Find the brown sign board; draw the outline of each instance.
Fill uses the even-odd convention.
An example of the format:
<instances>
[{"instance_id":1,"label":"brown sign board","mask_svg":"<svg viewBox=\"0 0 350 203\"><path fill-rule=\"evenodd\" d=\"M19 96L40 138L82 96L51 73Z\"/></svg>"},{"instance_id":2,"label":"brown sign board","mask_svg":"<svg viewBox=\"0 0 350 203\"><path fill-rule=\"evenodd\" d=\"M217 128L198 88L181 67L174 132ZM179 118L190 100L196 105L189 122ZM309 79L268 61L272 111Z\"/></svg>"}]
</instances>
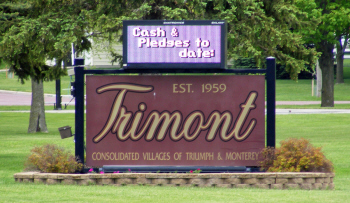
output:
<instances>
[{"instance_id":1,"label":"brown sign board","mask_svg":"<svg viewBox=\"0 0 350 203\"><path fill-rule=\"evenodd\" d=\"M97 76L87 75L86 83L86 166L119 165L166 166L257 166L261 158L260 152L265 146L265 80L263 75L225 76Z\"/></svg>"}]
</instances>

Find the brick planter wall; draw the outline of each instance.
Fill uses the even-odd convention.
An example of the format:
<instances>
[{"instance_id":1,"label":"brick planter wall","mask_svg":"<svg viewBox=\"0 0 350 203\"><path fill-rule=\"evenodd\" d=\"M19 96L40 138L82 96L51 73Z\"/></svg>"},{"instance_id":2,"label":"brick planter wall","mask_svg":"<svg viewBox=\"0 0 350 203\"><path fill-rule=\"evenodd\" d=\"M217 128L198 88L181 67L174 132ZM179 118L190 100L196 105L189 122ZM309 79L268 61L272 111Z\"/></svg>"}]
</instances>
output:
<instances>
[{"instance_id":1,"label":"brick planter wall","mask_svg":"<svg viewBox=\"0 0 350 203\"><path fill-rule=\"evenodd\" d=\"M210 187L241 188L247 188L251 187L269 189L286 189L290 188L305 189L309 190L314 189L334 189L334 182L333 184L334 173L212 173L208 174L202 173L124 173L102 174L64 174L50 173L28 172L14 174L15 182L29 182L49 184L68 184L87 185L91 184L102 185L113 185L117 186L130 185L144 185L167 186L187 186Z\"/></svg>"}]
</instances>

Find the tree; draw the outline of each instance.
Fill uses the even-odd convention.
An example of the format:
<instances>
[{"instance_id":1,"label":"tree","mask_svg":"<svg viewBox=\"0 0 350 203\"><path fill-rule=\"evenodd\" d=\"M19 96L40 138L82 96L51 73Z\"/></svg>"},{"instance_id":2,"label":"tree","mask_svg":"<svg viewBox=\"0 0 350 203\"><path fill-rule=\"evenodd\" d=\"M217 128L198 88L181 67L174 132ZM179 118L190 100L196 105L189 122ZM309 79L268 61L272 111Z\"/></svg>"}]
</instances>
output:
<instances>
[{"instance_id":1,"label":"tree","mask_svg":"<svg viewBox=\"0 0 350 203\"><path fill-rule=\"evenodd\" d=\"M350 2L348 1L346 2L342 2L346 4L337 5L333 5L336 7L330 12L332 13L335 20L331 22L336 29L335 28L336 41L337 39L336 46L336 63L337 61L336 83L344 83L343 74L343 65L344 55L345 49L348 43L348 40L350 36Z\"/></svg>"},{"instance_id":2,"label":"tree","mask_svg":"<svg viewBox=\"0 0 350 203\"><path fill-rule=\"evenodd\" d=\"M308 19L306 13L296 6L293 0L215 0L211 1L195 0L191 1L181 0L154 0L146 1L136 0L132 1L128 0L107 1L103 0L66 0L59 2L47 0L13 1L16 3L7 3L3 0L0 12L6 17L0 22L5 24L1 26L0 58L10 61L18 76L23 80L29 76L37 81L56 78L61 74L60 63L66 55L72 41L82 49L90 46L86 37L93 37L94 41L103 40L113 43L122 39L122 21L132 19L172 19L176 20L187 19L225 19L228 23L228 58L247 57L254 57L258 66L264 66L263 60L268 56L275 56L278 62L285 66L292 78L296 79L299 72L305 69L305 64L311 64L315 61L316 53L314 49L307 49L301 34L301 30L308 30L315 26L316 21ZM58 67L50 68L44 65L44 60L56 58ZM115 53L116 59L122 58Z\"/></svg>"},{"instance_id":3,"label":"tree","mask_svg":"<svg viewBox=\"0 0 350 203\"><path fill-rule=\"evenodd\" d=\"M298 0L297 3L299 8L309 13L309 19L319 19L320 21L314 32L303 32L307 42L315 44L317 50L320 54L319 63L322 75L321 107L334 107L334 76L333 53L334 45L338 43L337 40L342 35L349 33L349 10L350 2L347 0L313 0L315 1ZM342 61L340 61L340 66L342 66Z\"/></svg>"},{"instance_id":4,"label":"tree","mask_svg":"<svg viewBox=\"0 0 350 203\"><path fill-rule=\"evenodd\" d=\"M77 50L82 50L90 47L90 43L86 37L86 29L87 25L84 19L84 9L90 9L94 2L82 1L71 1L67 0L61 1L39 0L23 1L19 0L10 2L2 0L0 3L0 59L9 63L22 83L29 78L32 80L32 100L30 118L28 132L47 132L44 109L43 86L43 81L56 79L65 74L65 70L61 69L61 63L65 58L70 50L71 43L75 44ZM48 59L56 60L56 66L50 67L45 64Z\"/></svg>"},{"instance_id":5,"label":"tree","mask_svg":"<svg viewBox=\"0 0 350 203\"><path fill-rule=\"evenodd\" d=\"M254 57L258 66L264 66L263 60L268 56L274 56L280 64L285 65L292 78L296 79L299 72L305 69L305 64L314 64L317 52L313 49L307 49L300 30L306 30L311 29L316 26L317 21L308 19L306 12L304 12L295 5L293 0L264 0L260 1L254 0L220 0L208 1L196 0L192 1L178 0L167 1L163 0L152 0L150 1L120 1L116 2L102 1L97 5L96 13L89 15L89 22L94 24L93 36L98 39L105 39L112 43L121 39L122 20L135 19L166 19L170 20L193 19L225 19L228 23L228 58L249 57ZM121 57L114 53L114 55L117 59L121 59Z\"/></svg>"},{"instance_id":6,"label":"tree","mask_svg":"<svg viewBox=\"0 0 350 203\"><path fill-rule=\"evenodd\" d=\"M343 35L337 36L336 50L336 60L337 64L336 73L336 83L344 83L343 72L343 65L345 49L346 49L349 37L349 34L345 35ZM342 37L344 37L344 40L342 40Z\"/></svg>"}]
</instances>

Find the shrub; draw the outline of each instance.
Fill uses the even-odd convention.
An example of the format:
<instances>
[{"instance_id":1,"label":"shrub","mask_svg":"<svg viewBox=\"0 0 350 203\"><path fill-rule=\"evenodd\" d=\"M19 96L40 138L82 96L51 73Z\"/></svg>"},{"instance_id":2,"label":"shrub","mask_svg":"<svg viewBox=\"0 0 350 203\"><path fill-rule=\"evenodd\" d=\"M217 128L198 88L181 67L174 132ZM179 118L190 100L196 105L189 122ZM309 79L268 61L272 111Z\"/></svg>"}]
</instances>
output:
<instances>
[{"instance_id":1,"label":"shrub","mask_svg":"<svg viewBox=\"0 0 350 203\"><path fill-rule=\"evenodd\" d=\"M267 147L262 150L263 161L260 162L261 169L263 170L267 170L271 167L272 167L274 162L276 158L275 153L275 149L272 147Z\"/></svg>"},{"instance_id":2,"label":"shrub","mask_svg":"<svg viewBox=\"0 0 350 203\"><path fill-rule=\"evenodd\" d=\"M78 163L74 156L63 148L53 144L47 144L40 147L37 146L32 149L30 154L25 164L26 167L25 170L37 170L41 172L54 173L73 173L77 171L82 169L83 165L80 163Z\"/></svg>"},{"instance_id":3,"label":"shrub","mask_svg":"<svg viewBox=\"0 0 350 203\"><path fill-rule=\"evenodd\" d=\"M281 147L276 149L272 148L265 148L262 152L264 159L261 163L261 168L270 172L333 172L333 164L326 158L321 150L321 147L316 147L312 146L308 140L303 138L299 139L291 138L285 141L281 141Z\"/></svg>"}]
</instances>

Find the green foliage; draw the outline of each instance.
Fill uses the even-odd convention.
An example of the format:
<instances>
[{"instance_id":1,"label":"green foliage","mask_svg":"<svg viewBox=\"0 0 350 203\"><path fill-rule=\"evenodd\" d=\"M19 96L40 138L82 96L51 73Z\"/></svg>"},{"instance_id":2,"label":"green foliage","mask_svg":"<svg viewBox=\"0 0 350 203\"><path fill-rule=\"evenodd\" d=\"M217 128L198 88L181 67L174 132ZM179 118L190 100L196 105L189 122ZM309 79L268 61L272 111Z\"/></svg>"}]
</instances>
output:
<instances>
[{"instance_id":1,"label":"green foliage","mask_svg":"<svg viewBox=\"0 0 350 203\"><path fill-rule=\"evenodd\" d=\"M313 43L317 46L321 46L323 45L319 42L326 41L336 44L337 36L344 35L348 35L350 32L349 28L350 24L350 1L346 0L338 0L334 1L324 0L298 0L294 2L298 8L302 11L306 13L309 19L319 21L318 25L312 29L308 30L303 30L304 37L308 42Z\"/></svg>"},{"instance_id":2,"label":"green foliage","mask_svg":"<svg viewBox=\"0 0 350 203\"><path fill-rule=\"evenodd\" d=\"M0 3L0 12L5 17L1 19L0 38L0 59L9 60L21 79L29 75L38 78L45 78L52 79L62 74L59 68L54 69L44 66L44 60L56 58L58 65L67 55L71 43L75 43L77 51L87 49L92 45L88 39L92 38L94 43L106 43L105 47L114 57L114 62L121 62L121 58L111 47L122 40L122 21L134 19L142 20L158 19L177 20L222 19L228 21L228 59L234 59L239 56L254 58L258 67L263 67L266 56L275 56L278 62L285 66L292 79L297 79L297 75L300 71L305 69L305 64L312 64L317 54L314 49L307 49L301 33L310 33L319 21L317 17L310 18L304 7L316 8L310 3L306 3L300 0L296 2L291 0L275 1L265 0L261 1L251 0L219 0L207 1L195 0L191 1L177 0L166 1L162 0L141 1L137 0L129 1L106 1L84 0L71 1L67 0L60 2L45 0L32 0L23 2L19 1ZM307 6L301 7L302 2ZM320 13L315 12L315 17Z\"/></svg>"},{"instance_id":3,"label":"green foliage","mask_svg":"<svg viewBox=\"0 0 350 203\"><path fill-rule=\"evenodd\" d=\"M199 168L195 170L190 170L190 173L201 173L203 171Z\"/></svg>"},{"instance_id":4,"label":"green foliage","mask_svg":"<svg viewBox=\"0 0 350 203\"><path fill-rule=\"evenodd\" d=\"M8 68L8 64L5 63L0 61L0 70L3 69L7 69Z\"/></svg>"},{"instance_id":5,"label":"green foliage","mask_svg":"<svg viewBox=\"0 0 350 203\"><path fill-rule=\"evenodd\" d=\"M296 79L299 72L304 69L304 64L312 64L315 59L316 53L314 49L308 49L304 46L304 42L300 34L300 30L312 27L314 22L306 20L306 14L294 5L292 1L258 1L251 0L247 1L226 1L230 4L229 9L221 7L218 17L228 20L229 26L229 32L228 36L229 48L229 53L232 58L236 54L245 57L254 57L260 67L264 65L265 57L270 56L275 56L278 62L285 66L292 79Z\"/></svg>"},{"instance_id":6,"label":"green foliage","mask_svg":"<svg viewBox=\"0 0 350 203\"><path fill-rule=\"evenodd\" d=\"M235 69L257 69L256 62L254 58L253 57L247 58L242 57L238 57L238 58L234 60L232 68ZM236 73L236 75L249 75L249 73Z\"/></svg>"},{"instance_id":7,"label":"green foliage","mask_svg":"<svg viewBox=\"0 0 350 203\"><path fill-rule=\"evenodd\" d=\"M252 69L257 68L256 66L256 62L254 58L246 58L240 57L235 60L234 61L234 68L241 69Z\"/></svg>"},{"instance_id":8,"label":"green foliage","mask_svg":"<svg viewBox=\"0 0 350 203\"><path fill-rule=\"evenodd\" d=\"M83 165L77 162L74 156L63 148L53 144L47 144L40 147L37 146L32 149L30 154L25 164L27 171L34 170L39 170L40 172L53 173L73 173L82 169Z\"/></svg>"},{"instance_id":9,"label":"green foliage","mask_svg":"<svg viewBox=\"0 0 350 203\"><path fill-rule=\"evenodd\" d=\"M316 147L312 146L308 140L303 138L298 139L294 138L290 138L285 141L281 141L281 147L276 149L270 148L265 148L262 152L264 159L261 163L261 167L266 170L270 172L333 172L333 163L326 158L321 150L321 147Z\"/></svg>"},{"instance_id":10,"label":"green foliage","mask_svg":"<svg viewBox=\"0 0 350 203\"><path fill-rule=\"evenodd\" d=\"M250 58L238 57L238 58L234 60L233 67L233 68L238 69L256 69L257 67L256 63L255 58L251 57ZM277 64L276 67L276 79L290 79L291 77L289 73L287 72L286 67L285 65ZM298 75L298 79L311 79L312 77L312 72L314 72L310 66L308 65L307 65L304 70L301 70ZM247 75L247 73L242 73L238 75Z\"/></svg>"},{"instance_id":11,"label":"green foliage","mask_svg":"<svg viewBox=\"0 0 350 203\"><path fill-rule=\"evenodd\" d=\"M286 67L282 65L278 64L276 66L276 79L289 79L291 78L288 72L286 71ZM298 75L298 79L312 79L313 75L312 75L314 71L309 65L306 65L305 69L300 71L300 73Z\"/></svg>"},{"instance_id":12,"label":"green foliage","mask_svg":"<svg viewBox=\"0 0 350 203\"><path fill-rule=\"evenodd\" d=\"M334 45L338 44L337 39L341 36L348 37L350 32L349 28L350 24L350 0L336 0L332 1L328 0L296 0L295 2L298 8L307 14L307 18L311 21L319 21L313 29L305 29L301 30L304 40L309 44L313 44L318 52L320 53L319 64L323 74L322 79L322 100L321 107L334 107L334 97L333 80L334 76L333 65L333 53Z\"/></svg>"},{"instance_id":13,"label":"green foliage","mask_svg":"<svg viewBox=\"0 0 350 203\"><path fill-rule=\"evenodd\" d=\"M262 153L263 159L260 163L261 170L268 170L273 167L274 163L274 162L276 159L275 149L272 147L267 147L263 149L261 153Z\"/></svg>"},{"instance_id":14,"label":"green foliage","mask_svg":"<svg viewBox=\"0 0 350 203\"><path fill-rule=\"evenodd\" d=\"M265 58L269 56L275 56L278 62L285 66L292 79L297 79L297 75L300 71L305 69L305 64L310 64L314 63L317 52L313 49L306 49L305 42L301 34L301 30L308 31L317 25L318 20L309 20L306 12L297 7L294 1L288 0L278 1L262 0L264 1L248 0L223 0L203 1L198 0L190 1L176 0L167 1L163 0L139 1L135 0L118 2L100 1L96 8L96 12L87 12L86 18L92 26L92 36L94 41L108 41L109 45L121 40L122 20L128 20L157 19L176 20L189 19L187 20L220 19L228 21L228 59L235 59L240 56L254 58L258 67L263 67L265 64ZM113 61L120 61L118 57Z\"/></svg>"},{"instance_id":15,"label":"green foliage","mask_svg":"<svg viewBox=\"0 0 350 203\"><path fill-rule=\"evenodd\" d=\"M30 77L37 81L44 80L51 80L56 79L65 74L65 70L61 68L61 62L65 60L71 48L71 44L74 43L75 48L78 52L89 48L91 44L87 38L87 23L81 10L92 8L89 4L93 2L80 0L76 1L70 1L68 0L62 1L38 0L24 1L19 0L15 1L0 1L0 60L7 62L11 67L22 82ZM46 66L46 60L55 60L57 64L53 67Z\"/></svg>"}]
</instances>

